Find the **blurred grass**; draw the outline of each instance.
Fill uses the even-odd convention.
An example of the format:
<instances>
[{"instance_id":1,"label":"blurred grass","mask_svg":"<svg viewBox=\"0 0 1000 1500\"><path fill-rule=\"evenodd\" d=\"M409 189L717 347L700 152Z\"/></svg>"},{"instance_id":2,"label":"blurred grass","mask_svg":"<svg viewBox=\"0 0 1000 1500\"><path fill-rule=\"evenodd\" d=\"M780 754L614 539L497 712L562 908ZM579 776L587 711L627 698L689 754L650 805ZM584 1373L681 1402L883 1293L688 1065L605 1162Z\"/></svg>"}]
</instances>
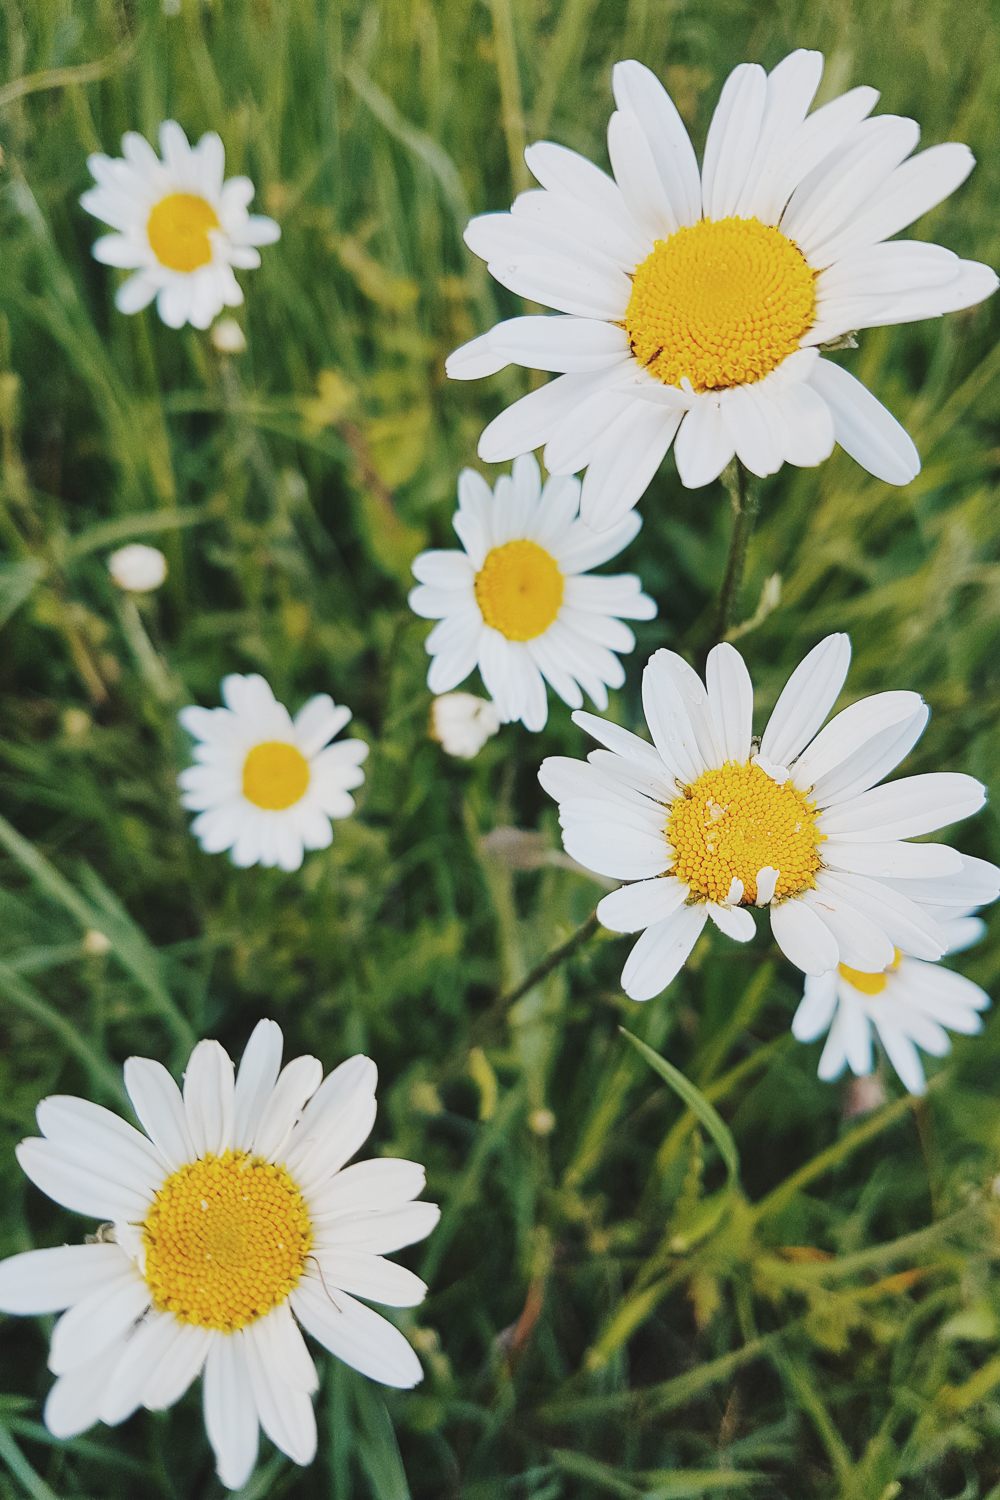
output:
<instances>
[{"instance_id":1,"label":"blurred grass","mask_svg":"<svg viewBox=\"0 0 1000 1500\"><path fill-rule=\"evenodd\" d=\"M534 779L542 755L586 749L558 702L541 737L510 726L469 766L447 760L426 735L425 626L406 610L410 559L425 544L450 545L455 481L488 418L528 386L524 371L449 387L442 362L454 346L519 307L462 248L467 214L506 206L526 180L521 145L544 133L603 162L611 62L635 55L665 78L700 147L724 73L744 57L771 65L796 44L827 53L822 99L862 81L882 89L881 109L916 116L925 140L967 139L980 161L972 179L916 231L994 265L1000 257L998 13L988 3L603 0L185 0L173 16L156 0L3 0L0 223L0 623L0 1253L79 1238L86 1227L27 1187L12 1154L43 1094L68 1090L119 1105L121 1060L137 1050L182 1068L191 1035L216 1035L236 1054L261 1014L281 1021L289 1054L311 1049L329 1066L361 1047L379 1061L382 1105L372 1149L425 1161L442 1227L406 1257L432 1284L427 1304L400 1317L428 1369L415 1393L383 1392L329 1359L319 1400L320 1454L305 1472L265 1448L245 1496L391 1500L583 1500L749 1494L767 1500L996 1500L1000 1497L1000 1305L995 1177L1000 1169L1000 1022L935 1065L926 1103L908 1102L888 1074L889 1103L860 1122L844 1119L845 1088L816 1082L817 1053L787 1036L801 981L760 939L747 950L707 937L668 994L638 1007L616 985L629 940L603 934L506 1011L495 1002L589 915L601 887L544 856L558 845L554 813ZM739 614L750 618L767 577L781 573L781 604L741 640L765 715L790 667L824 631L849 628L855 652L847 696L892 686L921 690L934 713L910 769L961 769L999 783L998 312L993 305L942 321L864 335L847 362L907 424L924 456L923 474L904 492L876 483L839 453L819 471L787 470L767 484ZM204 336L113 311L114 274L89 258L99 227L78 208L88 154L169 117L224 137L228 173L248 172L283 238L245 278L247 353L221 357ZM350 705L373 750L358 813L293 877L203 856L188 835L173 780L189 754L175 717L182 702L216 703L221 675L259 669L293 708L318 690ZM0 1328L0 1497L219 1497L194 1390L175 1409L58 1445L41 1428L46 1328L10 1319ZM659 602L611 711L635 723L641 662L662 643L695 655L709 629L730 527L723 488L684 492L669 459L641 505L646 526L625 560ZM739 1185L728 1188L717 1148L617 1032L621 1023L692 1078L725 1120L740 1157ZM107 581L106 552L134 536L164 547L171 566L166 588L130 614ZM967 852L1000 855L995 813L955 832ZM996 985L1000 948L995 935L960 961L977 983ZM511 826L542 830L542 844L486 838Z\"/></svg>"}]
</instances>

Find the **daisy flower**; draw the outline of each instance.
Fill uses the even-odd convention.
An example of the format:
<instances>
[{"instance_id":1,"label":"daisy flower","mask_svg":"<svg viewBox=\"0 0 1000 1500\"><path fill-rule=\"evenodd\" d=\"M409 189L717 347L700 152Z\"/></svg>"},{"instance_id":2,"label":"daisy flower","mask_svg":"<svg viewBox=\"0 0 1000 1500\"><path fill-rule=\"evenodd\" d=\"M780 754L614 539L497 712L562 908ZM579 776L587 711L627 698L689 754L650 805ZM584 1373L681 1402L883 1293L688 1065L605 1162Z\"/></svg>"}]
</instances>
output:
<instances>
[{"instance_id":1,"label":"daisy flower","mask_svg":"<svg viewBox=\"0 0 1000 1500\"><path fill-rule=\"evenodd\" d=\"M77 1435L99 1420L117 1426L141 1406L157 1411L173 1405L203 1371L204 1419L222 1483L234 1490L246 1483L257 1457L259 1423L273 1443L299 1465L311 1462L317 1445L312 1401L319 1379L298 1325L344 1362L383 1384L409 1388L423 1377L418 1359L401 1333L356 1297L401 1307L419 1304L426 1292L423 1281L382 1256L424 1238L439 1220L437 1205L411 1202L425 1185L422 1166L388 1157L344 1166L366 1140L374 1123L376 1068L368 1057L354 1056L325 1078L318 1059L301 1055L280 1071L283 1035L275 1022L264 1020L253 1031L235 1080L229 1056L216 1041L200 1041L189 1059L182 1093L160 1063L135 1056L124 1065L125 1085L145 1135L108 1110L82 1099L54 1095L36 1109L42 1138L28 1138L16 1148L19 1164L33 1183L66 1209L108 1223L87 1243L30 1251L0 1262L0 1310L27 1316L65 1311L52 1331L49 1366L57 1378L45 1403L45 1424L59 1439Z\"/></svg>"},{"instance_id":2,"label":"daisy flower","mask_svg":"<svg viewBox=\"0 0 1000 1500\"><path fill-rule=\"evenodd\" d=\"M818 1076L826 1082L838 1078L848 1065L857 1077L871 1074L873 1066L872 1030L873 1026L893 1067L909 1092L921 1095L927 1088L918 1048L938 1057L946 1055L952 1044L944 1028L971 1036L983 1029L980 1013L992 1003L985 991L962 974L903 954L897 947L892 961L881 973L863 973L843 964L823 975L807 977L803 997L792 1023L793 1036L808 1043L829 1032L818 1066ZM993 866L965 855L962 871L952 886L954 905L929 908L947 938L946 955L966 949L982 937L986 924L970 914L983 902L993 901L998 893Z\"/></svg>"},{"instance_id":3,"label":"daisy flower","mask_svg":"<svg viewBox=\"0 0 1000 1500\"><path fill-rule=\"evenodd\" d=\"M217 133L206 133L193 149L177 122L165 121L159 131L162 161L142 135L129 131L122 139L123 158L112 159L100 152L90 155L87 164L97 184L79 199L85 210L117 231L96 241L91 252L99 262L136 272L116 291L115 304L121 313L134 314L156 298L158 314L166 325L176 329L188 323L205 330L224 306L239 306L244 298L232 269L253 269L261 264L257 246L271 244L280 237L280 227L269 217L248 214L247 207L254 195L253 183L243 175L224 181L224 147Z\"/></svg>"},{"instance_id":4,"label":"daisy flower","mask_svg":"<svg viewBox=\"0 0 1000 1500\"><path fill-rule=\"evenodd\" d=\"M330 820L348 817L355 805L348 791L364 782L361 764L368 755L368 745L357 739L328 743L351 720L351 712L323 693L310 698L293 720L261 676L232 674L222 680L221 690L226 707L209 710L196 706L185 707L178 716L183 727L198 741L193 752L196 763L178 775L182 806L199 813L190 828L208 854L231 849L232 863L243 868L258 863L292 872L301 866L304 851L325 848L333 840Z\"/></svg>"},{"instance_id":5,"label":"daisy flower","mask_svg":"<svg viewBox=\"0 0 1000 1500\"><path fill-rule=\"evenodd\" d=\"M894 960L895 949L931 962L944 954L949 939L932 908L970 901L962 881L963 858L949 846L904 841L969 816L983 805L986 791L976 779L957 773L925 774L877 785L912 749L930 713L916 692L884 692L856 701L821 728L845 681L851 654L847 635L830 635L809 653L790 677L759 740L752 735L753 688L741 655L729 644L718 645L707 658L707 687L683 658L665 649L653 654L643 675L643 704L652 744L607 721L579 712L573 719L606 747L592 752L587 763L557 756L542 762L541 785L558 801L565 851L582 865L603 875L629 882L599 902L599 920L613 932L642 932L621 975L628 996L643 1001L665 990L685 962L708 917L729 937L748 942L756 930L749 906L769 907L773 936L786 956L809 975L822 975L842 963L866 973L882 973ZM1000 870L977 861L978 877L993 881L991 900L1000 888Z\"/></svg>"},{"instance_id":6,"label":"daisy flower","mask_svg":"<svg viewBox=\"0 0 1000 1500\"><path fill-rule=\"evenodd\" d=\"M641 582L635 575L591 576L585 571L614 557L636 536L642 521L627 513L616 527L597 536L578 519L580 484L574 477L550 477L542 489L537 461L529 455L516 458L511 476L501 476L492 492L483 477L470 468L459 475L459 509L452 522L465 550L424 552L411 565L420 585L409 593L410 607L419 615L441 621L427 637L426 648L433 658L427 681L433 693L444 693L460 684L477 666L501 722L522 721L532 732L544 728L548 712L545 679L571 708L583 705L581 686L601 711L608 706L607 686L620 687L625 673L615 652L631 652L636 638L620 617L645 620L655 617L657 604L641 592Z\"/></svg>"},{"instance_id":7,"label":"daisy flower","mask_svg":"<svg viewBox=\"0 0 1000 1500\"><path fill-rule=\"evenodd\" d=\"M921 467L914 444L890 413L846 370L821 356L822 348L861 328L919 320L978 303L998 286L994 271L927 242L886 242L957 188L975 164L967 146L948 141L911 158L920 133L916 122L891 115L868 119L879 93L859 86L808 115L824 67L821 53L798 50L767 75L759 65L741 64L729 75L711 122L701 171L678 111L653 73L636 61L619 62L611 75L616 105L607 133L614 179L572 151L546 141L527 148L526 161L542 188L519 194L511 211L472 218L464 238L502 286L564 314L509 319L453 353L446 368L456 380L488 376L511 362L561 374L502 413L482 434L478 454L490 463L545 445L545 464L556 475L587 469L580 514L595 530L613 526L641 496L675 438L675 461L685 486L704 486L736 456L759 477L773 473L786 462L813 467L830 455L835 441L873 474L893 484L907 484Z\"/></svg>"}]
</instances>

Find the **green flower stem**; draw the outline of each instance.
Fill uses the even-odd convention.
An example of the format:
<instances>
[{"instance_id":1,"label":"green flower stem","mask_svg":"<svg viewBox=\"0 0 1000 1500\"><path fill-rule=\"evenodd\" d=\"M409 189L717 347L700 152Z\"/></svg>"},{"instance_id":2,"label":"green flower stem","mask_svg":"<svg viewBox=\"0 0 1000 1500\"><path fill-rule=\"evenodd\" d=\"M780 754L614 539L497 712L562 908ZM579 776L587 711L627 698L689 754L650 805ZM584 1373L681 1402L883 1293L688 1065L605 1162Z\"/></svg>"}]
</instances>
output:
<instances>
[{"instance_id":1,"label":"green flower stem","mask_svg":"<svg viewBox=\"0 0 1000 1500\"><path fill-rule=\"evenodd\" d=\"M729 493L734 515L733 527L725 576L720 594L712 640L713 645L723 641L734 620L743 580L749 544L759 506L759 485L750 482L746 468L737 457L723 475L723 481Z\"/></svg>"},{"instance_id":2,"label":"green flower stem","mask_svg":"<svg viewBox=\"0 0 1000 1500\"><path fill-rule=\"evenodd\" d=\"M539 962L519 984L498 999L482 1019L484 1023L505 1014L513 1004L546 978L549 973L566 961L594 935L601 924L595 910L576 930L569 939Z\"/></svg>"}]
</instances>

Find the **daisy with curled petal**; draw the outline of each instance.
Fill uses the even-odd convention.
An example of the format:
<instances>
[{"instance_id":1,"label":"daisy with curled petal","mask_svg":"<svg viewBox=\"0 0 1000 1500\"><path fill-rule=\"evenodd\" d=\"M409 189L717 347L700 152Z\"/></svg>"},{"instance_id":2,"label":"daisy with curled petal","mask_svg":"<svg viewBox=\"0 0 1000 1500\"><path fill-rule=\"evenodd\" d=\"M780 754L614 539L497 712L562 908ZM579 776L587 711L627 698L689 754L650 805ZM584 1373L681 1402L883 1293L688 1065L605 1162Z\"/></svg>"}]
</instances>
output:
<instances>
[{"instance_id":1,"label":"daisy with curled petal","mask_svg":"<svg viewBox=\"0 0 1000 1500\"><path fill-rule=\"evenodd\" d=\"M871 1074L873 1066L872 1027L876 1030L892 1066L910 1093L923 1094L927 1085L917 1048L938 1057L946 1055L952 1045L945 1028L970 1036L982 1030L981 1012L992 1003L984 990L960 973L904 955L897 947L892 963L879 973L861 973L843 964L823 975L806 977L804 995L791 1026L795 1038L808 1043L829 1032L818 1066L818 1077L828 1081L839 1077L848 1065L857 1077ZM995 900L997 892L994 867L966 855L961 874L952 884L953 906L923 907L932 914L947 938L946 954L959 952L981 939L986 925L971 914L982 902Z\"/></svg>"},{"instance_id":2,"label":"daisy with curled petal","mask_svg":"<svg viewBox=\"0 0 1000 1500\"><path fill-rule=\"evenodd\" d=\"M205 330L224 306L239 306L244 297L233 269L253 269L261 264L257 246L271 244L281 236L279 226L269 217L248 214L247 207L254 195L253 183L243 175L224 181L224 147L217 133L206 133L193 149L177 122L165 121L159 131L162 161L142 135L129 131L122 139L123 158L112 159L102 153L91 154L87 164L98 185L83 194L80 201L85 210L117 231L97 240L91 252L99 262L136 272L119 289L114 300L119 311L132 315L156 298L159 317L174 329L188 323Z\"/></svg>"},{"instance_id":3,"label":"daisy with curled petal","mask_svg":"<svg viewBox=\"0 0 1000 1500\"><path fill-rule=\"evenodd\" d=\"M560 756L543 761L539 781L558 802L565 850L584 867L629 882L600 901L598 915L607 929L642 933L623 970L622 985L629 997L642 1001L662 992L682 967L709 916L729 937L748 942L756 928L748 906L769 907L773 936L786 956L809 975L822 975L842 963L866 973L882 973L900 950L924 961L940 959L949 941L932 908L970 900L962 877L963 858L949 846L905 841L975 813L986 799L983 785L965 774L934 772L876 785L910 752L930 713L916 692L886 692L860 699L822 727L844 684L851 656L847 635L830 635L809 653L787 681L760 741L752 735L753 688L741 656L731 645L719 645L709 654L705 684L680 656L662 649L650 659L643 676L643 706L653 744L588 713L573 718L604 745L584 763ZM1000 869L977 861L977 879L993 881L990 901L1000 888Z\"/></svg>"},{"instance_id":4,"label":"daisy with curled petal","mask_svg":"<svg viewBox=\"0 0 1000 1500\"><path fill-rule=\"evenodd\" d=\"M483 432L478 453L490 463L545 445L545 466L556 475L587 469L580 514L595 530L611 526L640 498L675 438L676 467L685 486L702 486L719 475L734 455L761 477L788 463L813 467L829 456L836 441L871 473L893 484L907 484L921 467L914 444L889 412L846 370L821 356L822 347L859 328L919 320L973 305L996 290L995 272L934 244L888 241L958 187L974 165L967 146L948 141L911 158L920 133L916 122L891 115L867 119L879 96L873 88L858 87L808 114L824 66L821 53L798 50L767 75L758 65L742 64L729 75L711 122L701 171L678 111L653 73L634 60L615 65L612 78L616 106L607 134L614 179L577 154L550 142L531 145L525 159L542 188L520 194L510 211L473 218L465 240L501 284L564 315L519 317L502 323L453 353L446 368L456 380L488 376L511 362L561 375L508 408Z\"/></svg>"},{"instance_id":5,"label":"daisy with curled petal","mask_svg":"<svg viewBox=\"0 0 1000 1500\"><path fill-rule=\"evenodd\" d=\"M439 1220L437 1205L412 1201L425 1185L422 1166L388 1157L345 1166L370 1134L375 1116L376 1065L359 1054L324 1077L319 1060L301 1055L281 1069L282 1038L279 1026L267 1019L256 1025L234 1081L231 1059L216 1041L201 1041L189 1058L182 1095L161 1063L133 1057L125 1065L125 1085L145 1135L103 1107L70 1096L44 1099L36 1112L42 1138L28 1138L16 1150L21 1167L38 1188L72 1212L111 1222L96 1242L30 1251L0 1262L0 1311L28 1315L64 1312L52 1332L49 1367L57 1377L45 1403L45 1423L55 1436L68 1439L100 1421L117 1426L141 1406L157 1411L172 1406L203 1371L204 1419L223 1485L236 1490L247 1482L257 1457L258 1427L297 1464L311 1463L317 1445L311 1396L319 1381L298 1325L344 1362L383 1384L409 1388L423 1378L419 1361L400 1331L364 1304L369 1300L400 1307L417 1305L427 1290L416 1275L381 1257L424 1238Z\"/></svg>"},{"instance_id":6,"label":"daisy with curled petal","mask_svg":"<svg viewBox=\"0 0 1000 1500\"><path fill-rule=\"evenodd\" d=\"M208 854L230 849L233 863L244 868L257 863L290 871L300 868L304 851L328 847L332 839L331 819L346 818L356 805L348 790L362 784L365 776L360 768L368 753L368 745L357 739L328 744L351 719L351 712L324 693L309 699L293 720L261 676L231 674L222 681L222 694L226 707L209 710L192 705L180 711L180 723L198 741L193 752L196 763L178 775L182 806L199 813L190 828Z\"/></svg>"},{"instance_id":7,"label":"daisy with curled petal","mask_svg":"<svg viewBox=\"0 0 1000 1500\"><path fill-rule=\"evenodd\" d=\"M459 509L452 522L465 550L424 552L411 565L421 585L410 592L409 605L419 615L441 621L427 637L426 648L433 658L427 683L436 694L457 687L477 666L501 722L520 720L533 732L544 728L548 712L545 679L571 708L583 705L582 687L599 709L607 709L607 689L624 683L624 670L614 652L631 652L636 638L621 618L653 619L657 608L635 575L593 576L585 571L616 556L635 536L642 522L628 513L616 527L597 536L578 519L580 484L574 477L548 478L543 489L536 460L530 455L516 458L511 476L500 476L493 492L479 473L468 468L459 476Z\"/></svg>"}]
</instances>

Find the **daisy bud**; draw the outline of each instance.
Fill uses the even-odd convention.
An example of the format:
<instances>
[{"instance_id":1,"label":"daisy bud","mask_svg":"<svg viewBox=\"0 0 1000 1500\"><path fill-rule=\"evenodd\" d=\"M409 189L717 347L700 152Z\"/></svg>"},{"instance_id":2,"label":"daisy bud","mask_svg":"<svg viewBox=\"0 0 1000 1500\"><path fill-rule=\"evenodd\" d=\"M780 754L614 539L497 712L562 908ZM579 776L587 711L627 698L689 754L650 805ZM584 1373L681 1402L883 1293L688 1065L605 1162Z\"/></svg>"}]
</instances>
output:
<instances>
[{"instance_id":1,"label":"daisy bud","mask_svg":"<svg viewBox=\"0 0 1000 1500\"><path fill-rule=\"evenodd\" d=\"M213 346L220 352L230 354L237 354L245 352L247 346L245 335L239 324L232 318L227 317L217 321L212 325L210 336Z\"/></svg>"},{"instance_id":2,"label":"daisy bud","mask_svg":"<svg viewBox=\"0 0 1000 1500\"><path fill-rule=\"evenodd\" d=\"M114 583L124 591L136 593L150 592L162 586L167 574L167 563L164 554L157 549L143 544L135 543L118 550L108 558L108 569Z\"/></svg>"},{"instance_id":3,"label":"daisy bud","mask_svg":"<svg viewBox=\"0 0 1000 1500\"><path fill-rule=\"evenodd\" d=\"M430 734L448 754L465 759L473 759L489 738L499 731L500 721L492 702L464 692L452 692L435 698L431 708Z\"/></svg>"}]
</instances>

